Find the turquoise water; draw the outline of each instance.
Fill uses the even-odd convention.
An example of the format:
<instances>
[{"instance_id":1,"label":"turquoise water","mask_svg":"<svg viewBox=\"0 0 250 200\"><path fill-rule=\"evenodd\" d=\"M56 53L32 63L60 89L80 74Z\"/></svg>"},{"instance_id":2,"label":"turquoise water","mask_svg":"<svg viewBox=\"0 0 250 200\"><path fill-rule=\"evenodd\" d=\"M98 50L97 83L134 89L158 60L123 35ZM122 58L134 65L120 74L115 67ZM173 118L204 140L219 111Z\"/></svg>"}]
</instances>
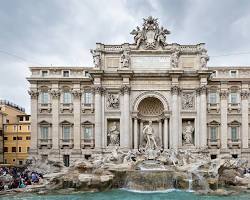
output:
<instances>
[{"instance_id":1,"label":"turquoise water","mask_svg":"<svg viewBox=\"0 0 250 200\"><path fill-rule=\"evenodd\" d=\"M215 196L203 196L195 194L191 192L176 191L172 191L149 193L132 192L123 190L112 190L110 191L105 192L87 193L83 193L64 195L44 195L24 194L26 195L21 194L16 196L12 196L0 197L1 200L13 200L11 199L20 200L250 200L250 194L245 194L234 196L227 196L223 197Z\"/></svg>"}]
</instances>

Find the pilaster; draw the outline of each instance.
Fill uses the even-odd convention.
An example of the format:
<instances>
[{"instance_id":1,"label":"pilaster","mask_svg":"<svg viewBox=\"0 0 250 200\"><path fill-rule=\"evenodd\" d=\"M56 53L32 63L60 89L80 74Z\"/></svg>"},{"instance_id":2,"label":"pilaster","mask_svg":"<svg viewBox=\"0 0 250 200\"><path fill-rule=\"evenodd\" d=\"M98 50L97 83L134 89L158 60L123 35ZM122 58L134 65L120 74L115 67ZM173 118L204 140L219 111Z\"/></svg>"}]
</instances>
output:
<instances>
[{"instance_id":1,"label":"pilaster","mask_svg":"<svg viewBox=\"0 0 250 200\"><path fill-rule=\"evenodd\" d=\"M242 142L242 148L245 149L249 147L248 140L249 142L249 135L248 137L249 127L248 110L248 106L249 90L247 89L245 89L241 91L241 96L242 102L241 100L242 106L242 138L241 136ZM248 89L248 85L247 83L247 87Z\"/></svg>"},{"instance_id":2,"label":"pilaster","mask_svg":"<svg viewBox=\"0 0 250 200\"><path fill-rule=\"evenodd\" d=\"M228 127L227 123L228 105L228 90L226 89L222 89L220 93L221 101L221 132L220 130L221 136L221 148L226 150L227 149L228 137Z\"/></svg>"}]
</instances>

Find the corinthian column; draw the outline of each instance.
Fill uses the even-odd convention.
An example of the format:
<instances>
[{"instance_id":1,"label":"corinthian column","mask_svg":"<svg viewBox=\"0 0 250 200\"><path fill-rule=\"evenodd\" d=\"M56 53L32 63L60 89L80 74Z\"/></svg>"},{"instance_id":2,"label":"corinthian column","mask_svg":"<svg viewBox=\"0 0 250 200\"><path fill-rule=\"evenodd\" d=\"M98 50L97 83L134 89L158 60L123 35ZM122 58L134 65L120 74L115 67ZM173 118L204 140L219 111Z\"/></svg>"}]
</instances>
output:
<instances>
[{"instance_id":1,"label":"corinthian column","mask_svg":"<svg viewBox=\"0 0 250 200\"><path fill-rule=\"evenodd\" d=\"M97 150L101 150L102 144L102 100L101 96L103 91L103 88L99 86L97 87L95 87L95 149Z\"/></svg>"},{"instance_id":2,"label":"corinthian column","mask_svg":"<svg viewBox=\"0 0 250 200\"><path fill-rule=\"evenodd\" d=\"M59 138L60 140L59 131L59 105L60 91L58 89L58 85L56 84L52 90L51 89L50 93L52 100L52 135L52 149L55 150L59 150ZM57 153L56 151L55 153Z\"/></svg>"},{"instance_id":3,"label":"corinthian column","mask_svg":"<svg viewBox=\"0 0 250 200\"><path fill-rule=\"evenodd\" d=\"M37 114L38 108L37 110L38 104L38 95L39 93L35 90L31 90L28 92L31 98L31 139L30 154L36 155L37 153L38 145L37 147L38 139L38 132L37 125L38 123L37 118Z\"/></svg>"},{"instance_id":4,"label":"corinthian column","mask_svg":"<svg viewBox=\"0 0 250 200\"><path fill-rule=\"evenodd\" d=\"M134 149L138 149L138 122L137 117L134 117Z\"/></svg>"},{"instance_id":5,"label":"corinthian column","mask_svg":"<svg viewBox=\"0 0 250 200\"><path fill-rule=\"evenodd\" d=\"M172 120L170 136L170 148L178 149L179 131L179 103L178 99L180 88L177 86L173 86L171 87L172 99Z\"/></svg>"},{"instance_id":6,"label":"corinthian column","mask_svg":"<svg viewBox=\"0 0 250 200\"><path fill-rule=\"evenodd\" d=\"M207 92L206 86L202 86L200 89L200 131L199 129L200 137L200 146L204 147L207 146L207 100L206 96Z\"/></svg>"},{"instance_id":7,"label":"corinthian column","mask_svg":"<svg viewBox=\"0 0 250 200\"><path fill-rule=\"evenodd\" d=\"M241 92L242 104L242 138L241 136L242 142L242 148L246 149L247 148L249 147L248 140L249 139L248 134L249 131L248 128L249 125L247 124L249 123L248 116L248 103L249 91L245 90Z\"/></svg>"},{"instance_id":8,"label":"corinthian column","mask_svg":"<svg viewBox=\"0 0 250 200\"><path fill-rule=\"evenodd\" d=\"M74 149L76 150L80 150L81 140L81 124L80 126L81 120L81 108L80 103L81 93L80 89L74 89L72 92L72 93L74 97L73 105L74 109L74 132L73 130L74 136L73 134L74 142Z\"/></svg>"},{"instance_id":9,"label":"corinthian column","mask_svg":"<svg viewBox=\"0 0 250 200\"><path fill-rule=\"evenodd\" d=\"M228 109L227 105L228 91L226 90L222 90L220 94L221 98L221 107L220 105L221 109L221 132L220 130L221 136L221 148L223 149L227 149L228 136L227 125L227 113Z\"/></svg>"},{"instance_id":10,"label":"corinthian column","mask_svg":"<svg viewBox=\"0 0 250 200\"><path fill-rule=\"evenodd\" d=\"M122 131L120 136L121 146L122 148L129 149L131 145L130 146L131 136L129 129L130 131L130 110L129 101L130 87L128 85L124 85L121 89L121 94L123 94L123 106L122 110L123 114L123 122L122 120L123 126L123 131Z\"/></svg>"}]
</instances>

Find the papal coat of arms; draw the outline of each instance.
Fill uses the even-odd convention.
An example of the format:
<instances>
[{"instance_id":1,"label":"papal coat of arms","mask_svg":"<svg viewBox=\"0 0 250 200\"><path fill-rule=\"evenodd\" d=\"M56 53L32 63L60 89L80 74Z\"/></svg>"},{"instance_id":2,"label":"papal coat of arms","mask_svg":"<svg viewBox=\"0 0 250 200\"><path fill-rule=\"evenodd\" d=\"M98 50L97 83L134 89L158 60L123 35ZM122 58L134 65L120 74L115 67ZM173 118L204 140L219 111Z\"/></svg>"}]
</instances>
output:
<instances>
[{"instance_id":1,"label":"papal coat of arms","mask_svg":"<svg viewBox=\"0 0 250 200\"><path fill-rule=\"evenodd\" d=\"M159 28L158 19L151 16L146 19L142 19L144 20L143 26L140 30L140 27L137 26L131 33L133 36L134 34L134 39L137 49L140 45L145 49L156 49L160 46L158 45L165 46L166 44L166 35L171 33L168 30L163 28L164 27Z\"/></svg>"}]
</instances>

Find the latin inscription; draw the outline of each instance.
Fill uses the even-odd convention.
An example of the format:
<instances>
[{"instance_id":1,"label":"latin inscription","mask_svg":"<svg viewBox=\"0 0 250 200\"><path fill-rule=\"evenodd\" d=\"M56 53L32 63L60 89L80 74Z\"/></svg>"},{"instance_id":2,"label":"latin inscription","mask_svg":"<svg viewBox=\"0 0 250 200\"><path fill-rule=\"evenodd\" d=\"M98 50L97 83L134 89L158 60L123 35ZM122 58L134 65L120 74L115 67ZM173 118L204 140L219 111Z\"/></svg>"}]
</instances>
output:
<instances>
[{"instance_id":1,"label":"latin inscription","mask_svg":"<svg viewBox=\"0 0 250 200\"><path fill-rule=\"evenodd\" d=\"M131 64L132 68L137 69L143 68L144 69L169 69L170 67L170 57L166 56L132 56L131 59Z\"/></svg>"}]
</instances>

